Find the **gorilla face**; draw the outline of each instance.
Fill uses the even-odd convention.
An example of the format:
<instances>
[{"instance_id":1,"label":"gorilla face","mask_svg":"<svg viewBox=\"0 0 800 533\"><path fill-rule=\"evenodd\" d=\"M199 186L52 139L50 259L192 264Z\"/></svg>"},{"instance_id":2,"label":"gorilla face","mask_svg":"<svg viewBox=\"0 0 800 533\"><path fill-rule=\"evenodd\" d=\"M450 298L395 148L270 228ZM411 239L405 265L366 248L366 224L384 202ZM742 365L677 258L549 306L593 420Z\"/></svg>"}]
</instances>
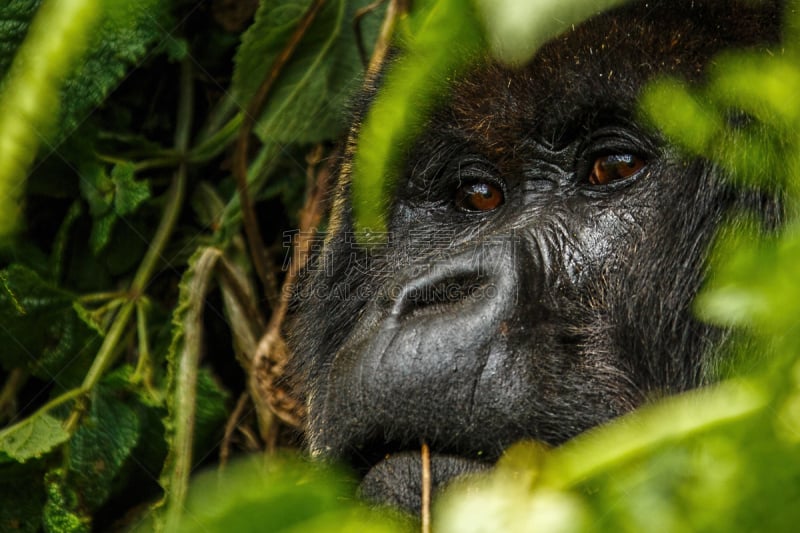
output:
<instances>
[{"instance_id":1,"label":"gorilla face","mask_svg":"<svg viewBox=\"0 0 800 533\"><path fill-rule=\"evenodd\" d=\"M349 461L366 475L361 489L367 496L413 509L419 505L419 451L422 441L431 446L434 484L493 462L509 444L526 437L555 445L638 406L650 398L699 386L709 377L711 348L724 334L692 318L691 303L703 279L707 248L720 222L733 210L757 207L763 211L777 208L728 186L710 162L686 157L640 120L636 100L647 81L664 74L700 82L714 53L735 46L766 47L779 34L779 9L774 5L758 8L730 2L650 2L601 15L546 45L529 64L516 70L487 62L452 83L450 96L406 155L406 168L391 205L386 245L365 250L353 239L347 171L341 172L331 227L324 250L311 262L297 288L293 319L286 328L294 355L293 372L308 398L308 446L318 456Z\"/></svg>"}]
</instances>

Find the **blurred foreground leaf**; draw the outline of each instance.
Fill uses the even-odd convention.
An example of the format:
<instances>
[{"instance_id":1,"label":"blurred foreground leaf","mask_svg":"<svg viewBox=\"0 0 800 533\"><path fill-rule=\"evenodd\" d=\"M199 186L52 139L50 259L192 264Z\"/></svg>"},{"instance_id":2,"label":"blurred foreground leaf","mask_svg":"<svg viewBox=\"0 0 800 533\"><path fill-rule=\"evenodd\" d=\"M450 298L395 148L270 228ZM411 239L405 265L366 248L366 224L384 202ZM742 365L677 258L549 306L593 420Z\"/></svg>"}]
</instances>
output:
<instances>
[{"instance_id":1,"label":"blurred foreground leaf","mask_svg":"<svg viewBox=\"0 0 800 533\"><path fill-rule=\"evenodd\" d=\"M4 162L0 168L0 211L4 214L0 223L0 246L7 244L17 228L26 174L36 154L42 131L47 131L52 127L59 104L59 91L70 68L85 51L89 29L95 22L98 12L98 0L76 0L67 2L47 2L38 12L0 88L0 161ZM15 3L23 17L28 6L22 3Z\"/></svg>"},{"instance_id":2,"label":"blurred foreground leaf","mask_svg":"<svg viewBox=\"0 0 800 533\"><path fill-rule=\"evenodd\" d=\"M388 200L402 166L403 154L418 133L434 106L447 92L448 88L442 80L448 80L476 60L484 48L484 34L473 4L454 0L444 0L436 2L420 2L419 6L404 23L397 45L403 50L399 58L388 65L380 93L370 107L358 134L358 145L353 162L352 193L354 221L361 240L366 240L370 230L379 234L385 231L385 218Z\"/></svg>"},{"instance_id":3,"label":"blurred foreground leaf","mask_svg":"<svg viewBox=\"0 0 800 533\"><path fill-rule=\"evenodd\" d=\"M788 396L781 394L771 398L765 382L755 380L741 380L667 400L592 431L531 463L531 445L521 444L509 450L493 474L478 482L469 482L447 494L438 508L439 531L466 532L488 531L497 526L506 531L746 531L788 531L800 518L800 461L796 460L800 447L800 409L794 408L787 418L786 405L797 405L800 391L795 385Z\"/></svg>"},{"instance_id":4,"label":"blurred foreground leaf","mask_svg":"<svg viewBox=\"0 0 800 533\"><path fill-rule=\"evenodd\" d=\"M519 64L531 58L540 46L550 39L596 14L630 0L574 0L567 2L560 0L474 0L485 22L488 42L495 57L510 64Z\"/></svg>"},{"instance_id":5,"label":"blurred foreground leaf","mask_svg":"<svg viewBox=\"0 0 800 533\"><path fill-rule=\"evenodd\" d=\"M379 512L354 499L354 482L339 472L318 464L312 464L295 457L249 457L233 463L221 471L209 471L193 478L180 526L177 531L184 532L203 531L208 533L287 532L299 533L314 532L391 533L411 530L411 521L387 511ZM139 531L148 531L151 526L145 523Z\"/></svg>"}]
</instances>

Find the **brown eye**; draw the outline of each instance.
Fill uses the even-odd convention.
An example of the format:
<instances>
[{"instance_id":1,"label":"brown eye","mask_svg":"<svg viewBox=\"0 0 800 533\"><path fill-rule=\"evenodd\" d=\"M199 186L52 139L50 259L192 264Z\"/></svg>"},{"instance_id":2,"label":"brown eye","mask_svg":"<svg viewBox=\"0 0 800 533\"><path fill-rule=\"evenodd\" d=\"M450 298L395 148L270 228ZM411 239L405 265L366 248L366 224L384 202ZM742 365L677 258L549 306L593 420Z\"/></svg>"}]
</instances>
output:
<instances>
[{"instance_id":1,"label":"brown eye","mask_svg":"<svg viewBox=\"0 0 800 533\"><path fill-rule=\"evenodd\" d=\"M599 157L595 160L591 173L589 177L589 182L594 185L602 185L632 176L644 167L646 163L643 158L630 154L612 154Z\"/></svg>"},{"instance_id":2,"label":"brown eye","mask_svg":"<svg viewBox=\"0 0 800 533\"><path fill-rule=\"evenodd\" d=\"M501 188L489 182L474 182L460 186L456 193L455 202L456 206L462 210L470 212L485 212L493 210L500 206L504 200L503 192Z\"/></svg>"}]
</instances>

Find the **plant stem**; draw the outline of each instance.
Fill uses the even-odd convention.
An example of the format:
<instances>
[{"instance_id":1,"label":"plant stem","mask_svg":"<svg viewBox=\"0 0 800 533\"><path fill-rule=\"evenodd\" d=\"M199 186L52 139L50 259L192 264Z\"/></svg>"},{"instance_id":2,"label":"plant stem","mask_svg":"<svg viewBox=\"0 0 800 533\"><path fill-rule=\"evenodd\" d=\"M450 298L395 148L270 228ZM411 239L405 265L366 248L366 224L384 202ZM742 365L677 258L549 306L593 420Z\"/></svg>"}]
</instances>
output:
<instances>
[{"instance_id":1,"label":"plant stem","mask_svg":"<svg viewBox=\"0 0 800 533\"><path fill-rule=\"evenodd\" d=\"M101 292L88 294L80 296L77 299L80 303L85 305L98 302L102 302L110 300L124 298L126 295L126 293L121 291L109 291L105 292Z\"/></svg>"},{"instance_id":2,"label":"plant stem","mask_svg":"<svg viewBox=\"0 0 800 533\"><path fill-rule=\"evenodd\" d=\"M176 171L168 193L163 215L149 248L131 284L129 292L130 300L120 308L80 388L83 393L89 393L115 359L120 341L125 333L131 316L138 300L144 291L166 246L174 228L182 207L185 194L187 174L187 166L184 160ZM181 154L187 153L191 129L193 105L193 87L191 65L187 60L182 63L181 90L175 138L176 151ZM86 406L80 401L66 422L65 429L69 432L74 430Z\"/></svg>"},{"instance_id":3,"label":"plant stem","mask_svg":"<svg viewBox=\"0 0 800 533\"><path fill-rule=\"evenodd\" d=\"M256 118L259 116L275 82L325 3L325 0L314 0L309 7L290 37L287 43L275 59L265 78L260 85L258 90L249 103L240 130L233 157L233 171L240 199L244 227L253 266L265 290L266 296L272 306L278 305L274 278L270 278L266 262L263 241L250 197L247 179L247 159L249 148L249 139L254 127Z\"/></svg>"},{"instance_id":4,"label":"plant stem","mask_svg":"<svg viewBox=\"0 0 800 533\"><path fill-rule=\"evenodd\" d=\"M199 361L202 350L203 325L202 320L204 299L208 291L212 274L222 253L218 248L209 247L204 250L193 266L194 272L185 288L188 298L186 315L182 318L183 326L183 341L176 355L174 379L175 384L170 401L174 407L172 412L174 432L170 452L162 479L165 492L166 513L164 519L165 531L176 531L180 522L187 493L192 464L192 449L196 410L196 392Z\"/></svg>"},{"instance_id":5,"label":"plant stem","mask_svg":"<svg viewBox=\"0 0 800 533\"><path fill-rule=\"evenodd\" d=\"M0 392L0 424L5 420L7 415L9 420L13 420L16 413L16 405L17 395L26 382L28 375L27 371L21 368L14 368L9 374L5 384Z\"/></svg>"},{"instance_id":6,"label":"plant stem","mask_svg":"<svg viewBox=\"0 0 800 533\"><path fill-rule=\"evenodd\" d=\"M430 450L428 444L423 441L421 449L421 505L421 533L431 533L431 471Z\"/></svg>"},{"instance_id":7,"label":"plant stem","mask_svg":"<svg viewBox=\"0 0 800 533\"><path fill-rule=\"evenodd\" d=\"M136 303L137 320L138 352L138 361L131 382L141 384L152 398L159 398L160 396L153 385L153 367L150 352L150 346L147 319L147 307L148 303L147 299L143 298Z\"/></svg>"},{"instance_id":8,"label":"plant stem","mask_svg":"<svg viewBox=\"0 0 800 533\"><path fill-rule=\"evenodd\" d=\"M237 125L235 129L239 127L242 117L238 95L234 95L233 92L229 92L224 95L222 99L216 103L213 109L209 113L206 123L197 134L196 140L198 148L207 144L211 138L218 136L222 130L227 130L232 122L236 121Z\"/></svg>"},{"instance_id":9,"label":"plant stem","mask_svg":"<svg viewBox=\"0 0 800 533\"><path fill-rule=\"evenodd\" d=\"M240 128L243 121L243 113L238 113L225 124L214 134L204 139L192 149L189 155L190 160L195 163L202 163L216 156L231 144L236 138L238 129Z\"/></svg>"}]
</instances>

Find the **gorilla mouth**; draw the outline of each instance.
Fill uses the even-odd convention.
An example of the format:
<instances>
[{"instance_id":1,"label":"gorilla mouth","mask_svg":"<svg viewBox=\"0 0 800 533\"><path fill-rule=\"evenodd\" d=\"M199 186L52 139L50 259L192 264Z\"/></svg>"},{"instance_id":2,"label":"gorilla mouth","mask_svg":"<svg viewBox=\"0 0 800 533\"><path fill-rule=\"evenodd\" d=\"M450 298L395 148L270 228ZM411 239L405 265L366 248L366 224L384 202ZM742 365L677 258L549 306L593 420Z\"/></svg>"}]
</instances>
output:
<instances>
[{"instance_id":1,"label":"gorilla mouth","mask_svg":"<svg viewBox=\"0 0 800 533\"><path fill-rule=\"evenodd\" d=\"M407 450L394 453L383 453L382 458L366 469L359 487L360 497L375 503L404 509L418 515L422 506L423 480L423 463L421 450ZM492 465L487 462L454 455L430 453L430 493L435 494L457 478L461 478L488 470Z\"/></svg>"}]
</instances>

